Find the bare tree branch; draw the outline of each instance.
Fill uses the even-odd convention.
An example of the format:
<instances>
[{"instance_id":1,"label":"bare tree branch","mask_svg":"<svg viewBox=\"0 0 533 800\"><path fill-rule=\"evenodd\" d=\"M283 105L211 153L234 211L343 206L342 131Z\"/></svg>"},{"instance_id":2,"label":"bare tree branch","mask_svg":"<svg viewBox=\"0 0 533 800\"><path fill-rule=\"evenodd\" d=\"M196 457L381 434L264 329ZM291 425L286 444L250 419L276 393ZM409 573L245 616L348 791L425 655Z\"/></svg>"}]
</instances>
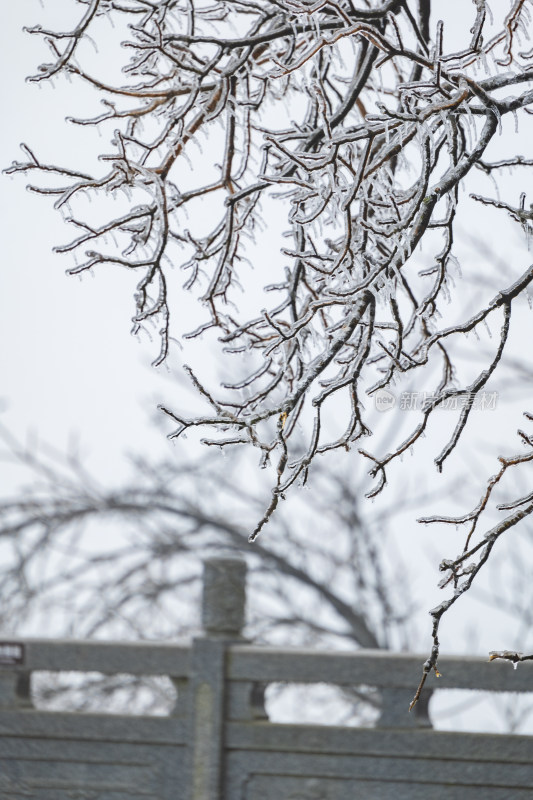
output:
<instances>
[{"instance_id":1,"label":"bare tree branch","mask_svg":"<svg viewBox=\"0 0 533 800\"><path fill-rule=\"evenodd\" d=\"M98 0L80 0L80 22L69 32L28 28L47 43L53 56L32 80L74 77L100 93L103 111L75 122L100 129L110 143L95 173L44 163L24 144L25 162L14 162L7 173L39 173L56 183L30 188L53 199L77 234L57 250L76 259L71 275L115 264L137 273L133 332L155 325L160 342L156 366L168 357L178 317L168 300L177 268L186 274L184 289L199 303L201 317L188 338L214 331L225 355L238 364L220 390L207 385L199 362L186 371L210 410L190 415L165 407L161 410L178 425L171 437L202 428L206 446L250 446L258 450L262 467L272 463L272 495L250 527L252 541L272 518L291 486L305 483L319 455L329 450L348 451L371 433L363 398L412 377L425 384L438 366L441 378L408 437L381 456L360 447L360 455L370 460L375 496L387 483L387 467L419 441L435 411L451 398L467 399L448 441L435 461L438 471L459 445L474 400L504 360L514 302L526 294L533 278L533 267L473 311L453 286L458 215L466 206L471 172L490 178L503 166L531 167L531 160L514 151L510 136L507 157L492 161L491 150L506 115L525 116L533 107L531 51L523 51L523 39L531 39L531 13L525 0L503 2L490 25L486 0L468 4L471 25L463 51L448 51L445 22L431 16L438 8L428 0L316 0L216 1L212 4ZM476 375L459 383L456 344L492 314L500 329L499 344ZM434 612L434 648L423 675L437 668L439 622L444 612L471 584L499 536L532 511L529 493L505 520L485 534L480 557L450 601ZM100 36L102 21L116 22L127 38L105 50L122 65L123 81L108 80L103 57L89 55L83 43ZM489 213L500 208L530 234L533 211L526 209L526 196L493 199L489 191L471 195ZM480 546L470 547L470 538L494 484L489 483L487 494L469 521L475 520L463 555L451 568L454 582ZM285 243L275 241L263 212L273 200L283 212ZM83 196L115 207L103 221L80 207ZM261 300L246 290L251 262L257 268L255 283L265 287Z\"/></svg>"}]
</instances>

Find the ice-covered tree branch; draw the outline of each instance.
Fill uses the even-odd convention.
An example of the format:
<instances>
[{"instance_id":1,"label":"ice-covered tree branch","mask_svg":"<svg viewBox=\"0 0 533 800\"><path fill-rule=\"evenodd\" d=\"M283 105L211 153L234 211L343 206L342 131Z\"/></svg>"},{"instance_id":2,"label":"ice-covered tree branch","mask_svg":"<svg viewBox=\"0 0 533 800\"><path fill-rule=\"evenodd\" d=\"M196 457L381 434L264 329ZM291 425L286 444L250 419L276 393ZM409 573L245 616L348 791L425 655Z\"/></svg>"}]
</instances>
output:
<instances>
[{"instance_id":1,"label":"ice-covered tree branch","mask_svg":"<svg viewBox=\"0 0 533 800\"><path fill-rule=\"evenodd\" d=\"M501 168L516 167L525 175L531 164L510 135L505 158L491 154L507 117L526 118L533 105L533 52L523 48L531 35L531 11L525 0L504 0L492 18L485 0L465 3L463 45L450 50L448 30L432 0L318 0L217 0L213 2L78 0L80 22L61 32L37 26L27 30L47 44L53 60L42 65L33 80L75 79L98 94L103 107L71 122L100 131L106 144L95 169L47 164L24 144L25 162L16 162L6 171L43 176L30 187L52 199L76 234L56 250L73 258L72 275L117 265L138 275L132 318L134 333L154 327L160 343L155 365L167 359L178 330L177 280L192 299L195 320L184 340L215 334L232 378L214 387L196 362L187 371L208 410L189 415L180 408L162 408L177 425L171 437L200 428L207 446L256 448L263 466L272 463L272 495L250 535L255 539L292 485L304 482L321 452L357 448L370 462L374 496L387 484L389 465L420 440L436 410L451 398L467 399L447 443L434 460L439 470L459 444L469 418L472 400L486 385L504 359L515 301L527 293L533 277L530 267L511 286L499 285L493 301L475 298L474 310L454 288L459 220L470 195L487 215L498 209L530 233L532 217L523 188L514 197L495 197L493 181ZM427 384L440 371L429 401L408 436L384 455L372 451L366 399L410 379ZM498 344L475 375L459 381L457 343L489 319L499 330ZM487 177L487 192L469 192L472 174ZM122 66L122 77L114 81L106 69L106 58ZM93 200L102 213L88 212L86 198ZM87 43L101 47L96 56Z\"/></svg>"}]
</instances>

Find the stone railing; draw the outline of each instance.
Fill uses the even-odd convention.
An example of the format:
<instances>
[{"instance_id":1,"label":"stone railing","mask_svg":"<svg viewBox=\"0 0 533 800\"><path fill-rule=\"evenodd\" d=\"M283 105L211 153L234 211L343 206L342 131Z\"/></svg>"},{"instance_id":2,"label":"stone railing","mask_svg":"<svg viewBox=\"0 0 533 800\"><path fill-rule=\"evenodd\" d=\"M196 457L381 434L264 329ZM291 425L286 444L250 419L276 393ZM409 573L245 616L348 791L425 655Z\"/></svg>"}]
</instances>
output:
<instances>
[{"instance_id":1,"label":"stone railing","mask_svg":"<svg viewBox=\"0 0 533 800\"><path fill-rule=\"evenodd\" d=\"M433 732L425 703L417 716L406 712L424 660L419 656L364 650L351 653L251 646L242 637L245 601L245 564L233 556L208 560L204 567L203 634L186 646L150 643L135 644L44 640L12 640L0 643L0 800L213 800L414 800L525 800L533 795L533 737ZM177 689L177 704L169 717L157 717L51 712L34 709L31 697L31 674L42 670L56 672L71 671L170 677ZM383 713L375 728L280 724L269 721L263 705L264 687L275 682L377 687L382 694ZM525 663L516 672L506 663L489 663L477 658L441 658L438 688L525 692L533 691L531 664Z\"/></svg>"}]
</instances>

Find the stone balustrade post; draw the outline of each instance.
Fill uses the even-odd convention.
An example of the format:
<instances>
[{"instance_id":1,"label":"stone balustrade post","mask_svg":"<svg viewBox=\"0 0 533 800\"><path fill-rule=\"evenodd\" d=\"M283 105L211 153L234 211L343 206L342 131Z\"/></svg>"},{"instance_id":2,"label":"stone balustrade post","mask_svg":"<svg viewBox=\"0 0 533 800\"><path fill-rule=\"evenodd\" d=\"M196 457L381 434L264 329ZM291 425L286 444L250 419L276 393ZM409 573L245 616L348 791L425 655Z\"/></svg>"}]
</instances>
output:
<instances>
[{"instance_id":1,"label":"stone balustrade post","mask_svg":"<svg viewBox=\"0 0 533 800\"><path fill-rule=\"evenodd\" d=\"M226 648L231 642L242 641L242 631L245 615L245 591L246 565L243 559L234 555L223 555L210 558L204 562L204 574L202 610L203 635L194 640L192 646L192 666L189 697L190 719L189 797L193 800L223 800L223 777L222 773L225 723L227 700L226 673Z\"/></svg>"}]
</instances>

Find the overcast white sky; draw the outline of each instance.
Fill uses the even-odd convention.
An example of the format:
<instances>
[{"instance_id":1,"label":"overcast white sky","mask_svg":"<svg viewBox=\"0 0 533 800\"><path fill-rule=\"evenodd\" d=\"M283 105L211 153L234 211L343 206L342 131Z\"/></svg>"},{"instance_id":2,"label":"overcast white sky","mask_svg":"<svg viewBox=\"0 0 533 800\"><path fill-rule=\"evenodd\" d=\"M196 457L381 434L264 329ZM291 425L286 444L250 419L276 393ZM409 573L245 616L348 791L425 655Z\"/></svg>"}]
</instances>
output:
<instances>
[{"instance_id":1,"label":"overcast white sky","mask_svg":"<svg viewBox=\"0 0 533 800\"><path fill-rule=\"evenodd\" d=\"M3 423L21 438L31 429L62 450L73 435L79 437L97 469L115 471L125 449L154 448L164 452L169 443L150 426L150 407L155 408L155 399L171 389L164 369L158 372L149 367L154 348L138 343L129 333L132 310L131 282L127 274L113 271L82 279L65 276L69 259L52 255L52 246L67 240L68 232L51 203L26 191L26 177L0 177L2 201L2 266L0 272L0 339L0 398ZM44 16L38 2L9 3L2 13L3 23L0 30L4 80L1 85L3 118L0 134L1 167L6 167L15 159L24 160L18 144L23 141L51 160L63 155L72 162L78 157L76 137L71 139L63 121L68 112L60 90L24 82L44 55L35 38L21 32L22 26L33 24Z\"/></svg>"}]
</instances>

